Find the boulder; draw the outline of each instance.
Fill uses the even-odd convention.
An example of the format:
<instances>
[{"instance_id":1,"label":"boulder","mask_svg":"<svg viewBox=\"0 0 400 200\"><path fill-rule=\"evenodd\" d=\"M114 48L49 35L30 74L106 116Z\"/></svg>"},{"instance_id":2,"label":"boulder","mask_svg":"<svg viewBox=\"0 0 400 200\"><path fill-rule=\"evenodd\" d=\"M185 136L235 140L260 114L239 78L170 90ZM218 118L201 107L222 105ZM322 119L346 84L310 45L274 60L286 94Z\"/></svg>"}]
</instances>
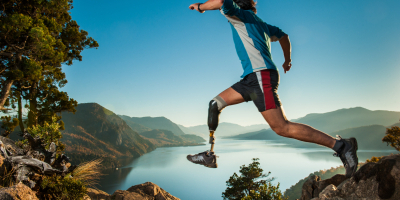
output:
<instances>
[{"instance_id":1,"label":"boulder","mask_svg":"<svg viewBox=\"0 0 400 200\"><path fill-rule=\"evenodd\" d=\"M116 190L113 195L108 199L111 200L144 200L149 200L151 199L146 196L144 196L140 194L133 192L126 191L122 190Z\"/></svg>"},{"instance_id":2,"label":"boulder","mask_svg":"<svg viewBox=\"0 0 400 200\"><path fill-rule=\"evenodd\" d=\"M109 197L111 196L107 193L103 191L90 188L87 189L87 194L90 198L92 200L105 200Z\"/></svg>"},{"instance_id":3,"label":"boulder","mask_svg":"<svg viewBox=\"0 0 400 200\"><path fill-rule=\"evenodd\" d=\"M107 200L128 200L132 199L139 200L180 200L180 199L173 196L155 184L150 182L146 182L146 183L141 184L130 187L127 191L122 190L118 190L114 192L115 193L110 196L106 197L107 193L100 191L105 196L101 196L97 190L96 192L92 189L88 189L88 194L92 200L96 200L98 199L100 200L104 198ZM96 193L96 195L93 194Z\"/></svg>"},{"instance_id":4,"label":"boulder","mask_svg":"<svg viewBox=\"0 0 400 200\"><path fill-rule=\"evenodd\" d=\"M379 162L375 163L371 162L364 165L358 170L352 178L348 179L341 177L333 177L329 179L321 181L318 176L314 177L311 177L304 183L301 200L306 200L314 198L317 199L324 199L328 200L341 199L349 200L356 199L387 199L391 200L400 199L400 154L382 157Z\"/></svg>"},{"instance_id":5,"label":"boulder","mask_svg":"<svg viewBox=\"0 0 400 200\"><path fill-rule=\"evenodd\" d=\"M179 200L179 199L173 196L161 188L157 185L151 182L147 182L142 184L133 186L128 189L127 191L134 192L140 194L144 196L149 196L148 199L151 200Z\"/></svg>"},{"instance_id":6,"label":"boulder","mask_svg":"<svg viewBox=\"0 0 400 200\"><path fill-rule=\"evenodd\" d=\"M5 200L39 200L34 192L27 186L22 183L18 183L18 184L11 187L5 188L1 188L0 191L0 199Z\"/></svg>"}]
</instances>

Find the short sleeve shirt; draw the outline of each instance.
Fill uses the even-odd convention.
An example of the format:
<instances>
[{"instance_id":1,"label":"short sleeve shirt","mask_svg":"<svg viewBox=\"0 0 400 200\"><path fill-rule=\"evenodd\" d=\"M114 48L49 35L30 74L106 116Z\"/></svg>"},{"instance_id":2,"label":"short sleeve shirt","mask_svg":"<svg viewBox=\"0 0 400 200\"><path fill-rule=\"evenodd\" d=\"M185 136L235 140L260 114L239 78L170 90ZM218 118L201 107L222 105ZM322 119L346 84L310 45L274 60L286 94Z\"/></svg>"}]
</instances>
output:
<instances>
[{"instance_id":1,"label":"short sleeve shirt","mask_svg":"<svg viewBox=\"0 0 400 200\"><path fill-rule=\"evenodd\" d=\"M241 75L242 78L251 73L265 69L271 69L278 70L272 59L271 52L271 42L277 41L286 34L282 30L275 26L269 25L262 20L251 10L244 10L231 0L225 0L221 8L221 13L227 18L231 25L235 47L245 73Z\"/></svg>"}]
</instances>

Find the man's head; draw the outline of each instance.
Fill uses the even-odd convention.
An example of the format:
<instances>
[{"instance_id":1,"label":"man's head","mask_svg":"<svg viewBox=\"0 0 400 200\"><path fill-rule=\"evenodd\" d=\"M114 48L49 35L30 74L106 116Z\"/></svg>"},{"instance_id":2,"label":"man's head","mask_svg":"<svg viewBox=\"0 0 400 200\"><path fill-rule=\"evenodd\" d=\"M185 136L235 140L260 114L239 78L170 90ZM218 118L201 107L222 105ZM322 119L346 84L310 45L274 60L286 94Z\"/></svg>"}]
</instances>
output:
<instances>
[{"instance_id":1,"label":"man's head","mask_svg":"<svg viewBox=\"0 0 400 200\"><path fill-rule=\"evenodd\" d=\"M232 0L242 9L247 10L251 10L255 13L257 13L256 6L256 2L253 1L255 0Z\"/></svg>"}]
</instances>

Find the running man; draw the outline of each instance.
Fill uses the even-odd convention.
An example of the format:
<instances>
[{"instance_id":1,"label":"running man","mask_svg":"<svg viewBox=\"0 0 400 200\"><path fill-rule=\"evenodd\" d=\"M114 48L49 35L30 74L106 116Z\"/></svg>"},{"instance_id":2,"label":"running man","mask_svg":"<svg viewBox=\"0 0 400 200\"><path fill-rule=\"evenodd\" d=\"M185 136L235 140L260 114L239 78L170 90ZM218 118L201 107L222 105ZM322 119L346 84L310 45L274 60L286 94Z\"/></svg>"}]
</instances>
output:
<instances>
[{"instance_id":1,"label":"running man","mask_svg":"<svg viewBox=\"0 0 400 200\"><path fill-rule=\"evenodd\" d=\"M217 129L219 117L221 110L228 106L241 103L245 101L253 101L261 114L274 132L281 136L321 145L332 149L337 153L333 154L340 158L344 165L347 177L353 176L357 169L358 161L357 152L357 142L355 138L345 139L340 138L336 139L326 134L307 125L291 122L287 120L277 93L279 82L279 75L278 70L271 57L271 42L279 41L282 48L285 60L282 66L285 74L291 69L291 44L288 35L276 26L269 25L257 16L256 3L252 0L210 0L204 3L196 3L189 6L189 9L203 13L208 10L220 10L221 14L226 17L231 25L236 50L244 70L241 80L212 99L209 104L208 123L210 134L211 151L207 151L194 155L188 155L187 158L191 162L213 168L217 168L216 156L213 151L214 139L214 133Z\"/></svg>"}]
</instances>

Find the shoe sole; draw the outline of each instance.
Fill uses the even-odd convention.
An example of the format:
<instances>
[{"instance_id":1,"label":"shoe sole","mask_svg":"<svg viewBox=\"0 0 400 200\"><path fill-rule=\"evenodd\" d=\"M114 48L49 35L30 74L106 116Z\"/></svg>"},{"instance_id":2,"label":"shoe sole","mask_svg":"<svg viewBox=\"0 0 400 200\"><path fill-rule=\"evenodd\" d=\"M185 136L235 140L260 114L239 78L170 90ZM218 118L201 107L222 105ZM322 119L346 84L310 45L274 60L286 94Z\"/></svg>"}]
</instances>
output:
<instances>
[{"instance_id":1,"label":"shoe sole","mask_svg":"<svg viewBox=\"0 0 400 200\"><path fill-rule=\"evenodd\" d=\"M209 168L218 168L218 164L217 163L209 165L205 164L199 163L194 162L189 159L190 156L194 156L192 155L187 155L187 157L186 157L189 162L196 164L202 165Z\"/></svg>"}]
</instances>

